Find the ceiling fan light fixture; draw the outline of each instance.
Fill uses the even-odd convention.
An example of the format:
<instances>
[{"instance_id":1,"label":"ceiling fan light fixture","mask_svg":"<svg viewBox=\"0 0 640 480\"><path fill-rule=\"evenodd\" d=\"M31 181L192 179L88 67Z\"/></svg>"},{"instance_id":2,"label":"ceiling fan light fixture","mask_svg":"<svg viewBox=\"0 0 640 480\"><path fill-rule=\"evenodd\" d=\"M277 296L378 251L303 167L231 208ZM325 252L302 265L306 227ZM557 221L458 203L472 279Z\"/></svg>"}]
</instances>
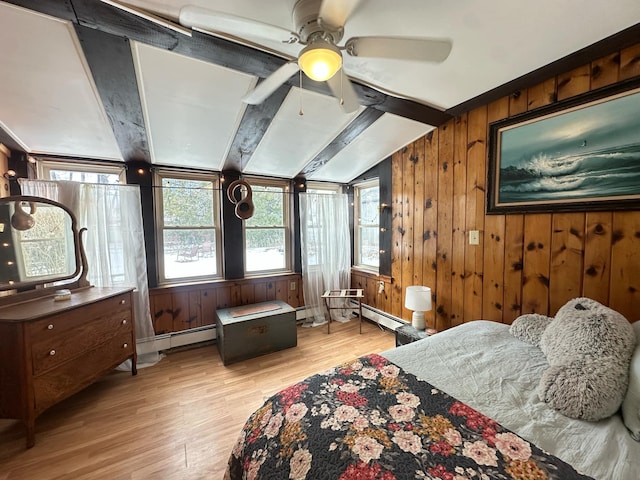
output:
<instances>
[{"instance_id":1,"label":"ceiling fan light fixture","mask_svg":"<svg viewBox=\"0 0 640 480\"><path fill-rule=\"evenodd\" d=\"M342 66L342 57L338 48L334 45L323 40L317 40L304 48L300 53L298 60L298 64L301 70L310 78L316 81L326 81L335 75Z\"/></svg>"}]
</instances>

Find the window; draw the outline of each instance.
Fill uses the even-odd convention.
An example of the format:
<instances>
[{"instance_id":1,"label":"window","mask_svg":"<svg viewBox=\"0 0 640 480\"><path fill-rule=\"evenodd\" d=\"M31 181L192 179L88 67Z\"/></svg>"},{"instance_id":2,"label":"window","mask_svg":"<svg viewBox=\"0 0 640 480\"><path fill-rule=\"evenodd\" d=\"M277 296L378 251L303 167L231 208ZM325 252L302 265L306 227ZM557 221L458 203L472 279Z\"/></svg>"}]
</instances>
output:
<instances>
[{"instance_id":1,"label":"window","mask_svg":"<svg viewBox=\"0 0 640 480\"><path fill-rule=\"evenodd\" d=\"M323 224L320 220L324 215L318 210L322 208L319 201L309 201L306 205L306 213L308 220L305 226L306 232L305 239L306 243L305 247L306 265L311 267L319 265L320 259L319 252L321 251L322 233ZM308 182L307 185L306 193L312 195L335 195L340 193L340 186L335 184L331 184Z\"/></svg>"},{"instance_id":2,"label":"window","mask_svg":"<svg viewBox=\"0 0 640 480\"><path fill-rule=\"evenodd\" d=\"M219 185L217 176L209 175L183 174L160 171L156 173L156 186L160 187L156 191L157 245L159 283L220 277L221 273L219 248L220 242L219 214L218 213Z\"/></svg>"},{"instance_id":3,"label":"window","mask_svg":"<svg viewBox=\"0 0 640 480\"><path fill-rule=\"evenodd\" d=\"M289 187L287 182L256 180L251 180L252 197L255 208L253 216L244 222L245 272L251 274L274 271L284 271L290 269L290 249L291 241Z\"/></svg>"},{"instance_id":4,"label":"window","mask_svg":"<svg viewBox=\"0 0 640 480\"><path fill-rule=\"evenodd\" d=\"M377 180L360 184L354 186L354 237L355 262L356 266L377 270L379 262L379 184Z\"/></svg>"},{"instance_id":5,"label":"window","mask_svg":"<svg viewBox=\"0 0 640 480\"><path fill-rule=\"evenodd\" d=\"M56 180L75 181L89 183L109 184L126 183L124 167L115 165L97 164L85 164L45 160L40 160L38 163L38 178L49 180Z\"/></svg>"}]
</instances>

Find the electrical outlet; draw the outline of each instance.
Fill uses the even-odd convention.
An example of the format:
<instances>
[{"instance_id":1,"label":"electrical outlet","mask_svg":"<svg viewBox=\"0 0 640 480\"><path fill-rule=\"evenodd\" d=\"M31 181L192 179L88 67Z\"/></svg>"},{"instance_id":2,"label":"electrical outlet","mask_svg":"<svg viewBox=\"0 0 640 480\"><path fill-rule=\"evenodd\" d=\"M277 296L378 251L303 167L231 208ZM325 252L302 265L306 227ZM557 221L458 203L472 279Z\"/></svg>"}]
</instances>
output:
<instances>
[{"instance_id":1,"label":"electrical outlet","mask_svg":"<svg viewBox=\"0 0 640 480\"><path fill-rule=\"evenodd\" d=\"M291 291L295 291L296 289L296 283L295 281L291 281L290 284L290 289Z\"/></svg>"},{"instance_id":2,"label":"electrical outlet","mask_svg":"<svg viewBox=\"0 0 640 480\"><path fill-rule=\"evenodd\" d=\"M469 244L472 245L479 245L479 231L477 230L472 230L470 231L469 232Z\"/></svg>"}]
</instances>

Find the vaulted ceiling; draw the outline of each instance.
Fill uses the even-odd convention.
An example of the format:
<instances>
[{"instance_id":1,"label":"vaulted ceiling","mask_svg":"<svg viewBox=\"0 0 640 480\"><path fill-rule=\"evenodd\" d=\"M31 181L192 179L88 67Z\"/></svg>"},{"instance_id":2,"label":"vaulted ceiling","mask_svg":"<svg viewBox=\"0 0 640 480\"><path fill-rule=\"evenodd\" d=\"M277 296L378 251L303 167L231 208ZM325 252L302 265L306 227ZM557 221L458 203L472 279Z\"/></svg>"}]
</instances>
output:
<instances>
[{"instance_id":1,"label":"vaulted ceiling","mask_svg":"<svg viewBox=\"0 0 640 480\"><path fill-rule=\"evenodd\" d=\"M429 37L452 42L451 55L442 63L389 59L365 59L344 55L344 74L352 80L361 107L347 114L325 84L309 80L295 75L259 105L249 105L242 100L256 85L298 54L302 46L247 33L243 38L230 37L227 32L208 32L179 28L180 8L190 4L269 24L287 32L293 30L292 13L296 0L127 0L136 12L123 10L109 0L14 0L0 3L0 143L33 155L116 161L145 161L156 166L170 166L217 171L234 170L249 174L347 183L394 152L459 113L637 41L640 36L640 1L614 0L605 4L594 0L539 0L533 4L509 0L444 2L436 0L345 0L353 9L345 26L345 38L370 35Z\"/></svg>"}]
</instances>

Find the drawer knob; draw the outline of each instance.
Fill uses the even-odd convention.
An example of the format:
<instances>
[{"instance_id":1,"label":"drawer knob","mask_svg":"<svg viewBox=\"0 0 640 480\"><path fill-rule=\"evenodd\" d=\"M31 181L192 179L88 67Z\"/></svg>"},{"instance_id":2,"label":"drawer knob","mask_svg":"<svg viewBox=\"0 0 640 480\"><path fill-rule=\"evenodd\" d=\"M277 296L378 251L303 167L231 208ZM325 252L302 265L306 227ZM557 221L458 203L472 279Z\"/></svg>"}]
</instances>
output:
<instances>
[{"instance_id":1,"label":"drawer knob","mask_svg":"<svg viewBox=\"0 0 640 480\"><path fill-rule=\"evenodd\" d=\"M127 342L126 344L125 342L123 345L123 348L127 348L128 346Z\"/></svg>"},{"instance_id":2,"label":"drawer knob","mask_svg":"<svg viewBox=\"0 0 640 480\"><path fill-rule=\"evenodd\" d=\"M126 303L126 299L125 301L124 299L120 301L120 304L124 305Z\"/></svg>"},{"instance_id":3,"label":"drawer knob","mask_svg":"<svg viewBox=\"0 0 640 480\"><path fill-rule=\"evenodd\" d=\"M56 353L56 351L55 350L51 350L49 353L50 356L54 356Z\"/></svg>"},{"instance_id":4,"label":"drawer knob","mask_svg":"<svg viewBox=\"0 0 640 480\"><path fill-rule=\"evenodd\" d=\"M127 320L125 319L123 319L121 323L123 324L121 325L125 325L127 324Z\"/></svg>"},{"instance_id":5,"label":"drawer knob","mask_svg":"<svg viewBox=\"0 0 640 480\"><path fill-rule=\"evenodd\" d=\"M47 327L48 330L52 330L54 329L54 325L53 324L49 324Z\"/></svg>"}]
</instances>

